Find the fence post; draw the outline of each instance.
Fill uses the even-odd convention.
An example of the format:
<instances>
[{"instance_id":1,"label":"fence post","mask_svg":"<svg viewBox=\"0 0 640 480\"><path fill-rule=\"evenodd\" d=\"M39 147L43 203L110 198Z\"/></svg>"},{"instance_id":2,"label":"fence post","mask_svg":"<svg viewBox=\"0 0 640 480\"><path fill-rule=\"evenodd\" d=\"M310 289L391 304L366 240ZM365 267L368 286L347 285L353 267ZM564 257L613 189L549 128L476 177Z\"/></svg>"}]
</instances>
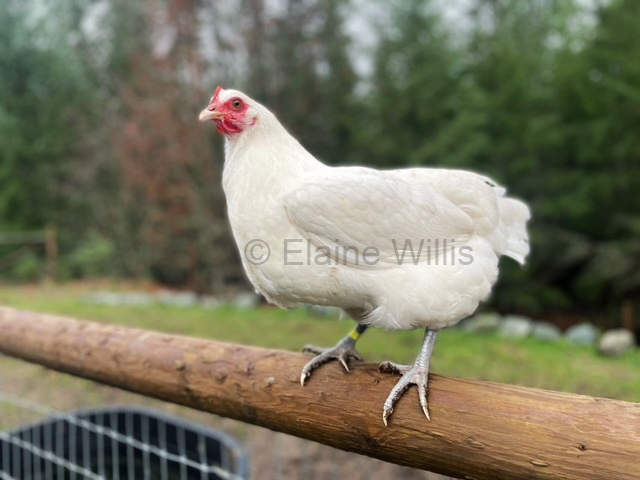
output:
<instances>
[{"instance_id":1,"label":"fence post","mask_svg":"<svg viewBox=\"0 0 640 480\"><path fill-rule=\"evenodd\" d=\"M58 244L57 231L54 225L49 225L45 231L45 242L46 264L46 274L47 280L55 282L58 277Z\"/></svg>"}]
</instances>

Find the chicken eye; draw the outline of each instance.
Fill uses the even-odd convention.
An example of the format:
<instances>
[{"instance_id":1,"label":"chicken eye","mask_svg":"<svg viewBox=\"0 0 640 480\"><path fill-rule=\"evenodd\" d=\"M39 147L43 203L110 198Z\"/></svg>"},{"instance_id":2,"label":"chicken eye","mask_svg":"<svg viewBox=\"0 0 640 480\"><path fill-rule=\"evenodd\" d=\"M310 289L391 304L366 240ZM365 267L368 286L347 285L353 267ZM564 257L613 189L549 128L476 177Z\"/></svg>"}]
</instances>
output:
<instances>
[{"instance_id":1,"label":"chicken eye","mask_svg":"<svg viewBox=\"0 0 640 480\"><path fill-rule=\"evenodd\" d=\"M239 110L241 109L243 104L241 100L239 99L234 99L233 101L232 99L231 105L234 110Z\"/></svg>"}]
</instances>

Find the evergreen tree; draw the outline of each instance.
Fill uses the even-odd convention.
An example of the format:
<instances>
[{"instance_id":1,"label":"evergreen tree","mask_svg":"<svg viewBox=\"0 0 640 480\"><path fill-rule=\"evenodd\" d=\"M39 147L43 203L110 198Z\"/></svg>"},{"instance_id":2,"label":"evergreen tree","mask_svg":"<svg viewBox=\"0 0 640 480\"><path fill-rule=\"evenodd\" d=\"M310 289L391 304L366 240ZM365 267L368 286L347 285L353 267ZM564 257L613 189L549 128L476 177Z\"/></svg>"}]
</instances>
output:
<instances>
[{"instance_id":1,"label":"evergreen tree","mask_svg":"<svg viewBox=\"0 0 640 480\"><path fill-rule=\"evenodd\" d=\"M640 293L640 200L636 190L640 180L640 140L636 132L640 119L640 31L635 20L640 14L640 3L630 0L615 0L600 7L597 13L597 27L591 41L572 58L575 69L562 80L562 95L566 122L571 128L565 152L567 169L556 183L557 187L567 187L571 193L565 194L564 210L569 218L568 228L581 233L585 254L573 265L576 272L573 288L574 296L582 303L593 307L604 304L618 305L623 298L637 298Z\"/></svg>"},{"instance_id":2,"label":"evergreen tree","mask_svg":"<svg viewBox=\"0 0 640 480\"><path fill-rule=\"evenodd\" d=\"M468 48L469 58L468 73L475 91L466 108L484 112L480 126L485 141L479 142L469 166L478 171L485 171L510 189L510 194L523 198L531 207L534 216L530 226L532 254L524 270L508 261L502 262L500 280L495 289L494 302L502 310L522 309L531 312L567 307L571 303L560 265L565 246L559 247L551 229L561 216L556 205L559 193L555 180L564 158L561 148L566 138L566 128L556 102L558 56L569 46L568 23L572 10L571 2L563 3L545 0L522 2L515 0L477 0L471 11L474 25Z\"/></svg>"},{"instance_id":3,"label":"evergreen tree","mask_svg":"<svg viewBox=\"0 0 640 480\"><path fill-rule=\"evenodd\" d=\"M379 43L375 54L371 88L366 100L369 106L360 125L360 147L363 162L380 166L417 165L423 164L439 165L460 163L462 136L470 129L463 124L470 121L469 117L459 118L459 92L464 88L459 73L459 57L451 44L449 33L444 27L431 2L423 0L411 0L392 4L389 24L381 26ZM472 143L474 138L464 138Z\"/></svg>"},{"instance_id":4,"label":"evergreen tree","mask_svg":"<svg viewBox=\"0 0 640 480\"><path fill-rule=\"evenodd\" d=\"M35 17L31 1L19 2L0 2L0 116L0 225L1 229L39 229L51 222L58 222L62 213L70 205L63 191L66 176L73 166L79 132L83 131L84 110L89 104L90 93L81 68L64 41L64 23L57 24L58 28L44 27L42 18Z\"/></svg>"},{"instance_id":5,"label":"evergreen tree","mask_svg":"<svg viewBox=\"0 0 640 480\"><path fill-rule=\"evenodd\" d=\"M248 75L249 81L246 88L259 100L266 103L307 149L325 161L332 163L344 161L352 130L352 119L355 114L354 89L357 79L348 56L349 40L343 29L342 13L348 6L337 0L324 1L318 0L311 1L289 0L283 3L283 12L268 15L262 2L247 2L246 8L250 10L250 21L245 32L245 40L249 48Z\"/></svg>"}]
</instances>

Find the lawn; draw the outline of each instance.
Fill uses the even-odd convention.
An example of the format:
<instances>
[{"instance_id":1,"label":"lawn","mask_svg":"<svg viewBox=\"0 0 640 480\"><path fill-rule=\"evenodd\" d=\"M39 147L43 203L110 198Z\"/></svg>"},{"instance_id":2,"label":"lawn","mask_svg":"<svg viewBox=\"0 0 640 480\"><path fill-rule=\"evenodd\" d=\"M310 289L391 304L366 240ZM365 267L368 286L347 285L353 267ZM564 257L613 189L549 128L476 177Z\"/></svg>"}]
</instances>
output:
<instances>
[{"instance_id":1,"label":"lawn","mask_svg":"<svg viewBox=\"0 0 640 480\"><path fill-rule=\"evenodd\" d=\"M352 321L315 317L304 308L286 311L267 306L246 310L228 307L209 309L198 307L181 308L158 305L142 306L110 306L94 304L86 300L87 295L98 286L76 284L59 286L0 286L0 304L20 308L70 316L83 319L239 343L291 350L298 350L307 343L326 346L336 343L352 326ZM493 334L472 334L453 327L440 333L433 359L432 371L444 375L486 380L640 402L640 349L620 359L601 358L592 348L576 346L564 342L547 343L533 339L515 341L502 339ZM358 343L359 352L369 361L376 362L387 359L404 362L412 362L420 347L422 332L390 332L370 329ZM98 288L127 288L120 285L102 285Z\"/></svg>"}]
</instances>

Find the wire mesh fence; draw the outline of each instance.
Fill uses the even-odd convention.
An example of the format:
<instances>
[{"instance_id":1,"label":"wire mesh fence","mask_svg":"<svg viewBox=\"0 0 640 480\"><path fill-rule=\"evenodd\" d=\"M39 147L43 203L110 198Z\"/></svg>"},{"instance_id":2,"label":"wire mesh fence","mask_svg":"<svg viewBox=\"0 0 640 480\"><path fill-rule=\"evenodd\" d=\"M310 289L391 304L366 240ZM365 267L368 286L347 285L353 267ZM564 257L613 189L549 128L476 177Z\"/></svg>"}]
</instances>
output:
<instances>
[{"instance_id":1,"label":"wire mesh fence","mask_svg":"<svg viewBox=\"0 0 640 480\"><path fill-rule=\"evenodd\" d=\"M147 408L124 406L117 406L71 412L61 412L14 396L0 393L0 425L7 426L22 418L42 417L41 421L21 425L11 430L0 432L0 479L41 479L134 480L240 480L248 478L248 458L241 446L228 435Z\"/></svg>"}]
</instances>

